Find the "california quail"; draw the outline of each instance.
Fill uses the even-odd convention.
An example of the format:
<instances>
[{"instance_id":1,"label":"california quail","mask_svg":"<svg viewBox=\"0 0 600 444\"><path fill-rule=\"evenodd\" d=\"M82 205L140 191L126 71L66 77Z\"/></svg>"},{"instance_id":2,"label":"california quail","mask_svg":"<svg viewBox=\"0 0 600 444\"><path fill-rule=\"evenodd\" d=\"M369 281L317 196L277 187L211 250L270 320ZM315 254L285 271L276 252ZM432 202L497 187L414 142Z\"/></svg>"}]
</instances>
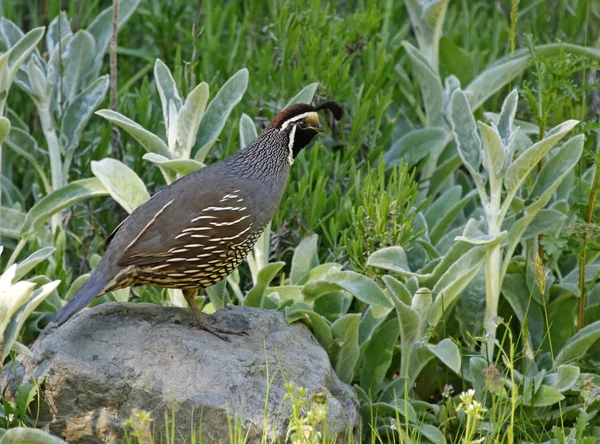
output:
<instances>
[{"instance_id":1,"label":"california quail","mask_svg":"<svg viewBox=\"0 0 600 444\"><path fill-rule=\"evenodd\" d=\"M297 104L284 109L252 143L232 156L185 176L169 185L131 213L108 238L106 252L98 266L76 294L55 317L54 322L60 326L97 296L135 284L146 284L158 287L181 289L196 318L199 327L225 339L220 333L240 333L214 326L207 321L194 301L198 288L210 286L222 280L240 265L273 216L284 191L291 167L297 154L322 130L317 111L321 109L329 109L337 120L341 119L344 110L334 102L328 102L316 107L306 104Z\"/></svg>"}]
</instances>

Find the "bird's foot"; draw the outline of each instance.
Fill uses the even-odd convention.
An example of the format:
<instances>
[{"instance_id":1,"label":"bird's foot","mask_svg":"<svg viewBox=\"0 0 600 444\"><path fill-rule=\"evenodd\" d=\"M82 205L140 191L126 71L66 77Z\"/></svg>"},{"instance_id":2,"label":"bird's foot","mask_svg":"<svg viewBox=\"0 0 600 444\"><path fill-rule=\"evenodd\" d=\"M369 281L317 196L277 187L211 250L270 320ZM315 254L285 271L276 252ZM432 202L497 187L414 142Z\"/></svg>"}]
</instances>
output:
<instances>
[{"instance_id":1,"label":"bird's foot","mask_svg":"<svg viewBox=\"0 0 600 444\"><path fill-rule=\"evenodd\" d=\"M230 342L230 340L226 335L248 336L248 333L244 331L240 331L219 327L215 326L213 323L209 322L204 315L201 319L197 319L197 327L208 332L227 342Z\"/></svg>"}]
</instances>

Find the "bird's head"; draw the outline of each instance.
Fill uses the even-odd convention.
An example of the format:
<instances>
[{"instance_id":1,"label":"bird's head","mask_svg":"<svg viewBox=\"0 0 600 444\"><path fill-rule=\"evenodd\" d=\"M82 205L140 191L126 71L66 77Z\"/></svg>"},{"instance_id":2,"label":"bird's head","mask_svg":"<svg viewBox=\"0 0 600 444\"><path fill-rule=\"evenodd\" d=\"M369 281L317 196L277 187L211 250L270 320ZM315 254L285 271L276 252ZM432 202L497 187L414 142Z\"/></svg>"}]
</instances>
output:
<instances>
[{"instance_id":1,"label":"bird's head","mask_svg":"<svg viewBox=\"0 0 600 444\"><path fill-rule=\"evenodd\" d=\"M308 145L317 134L324 131L323 127L320 122L318 111L326 109L330 110L336 120L340 120L343 116L343 110L341 106L334 102L327 102L319 106L315 107L311 105L302 103L296 104L289 107L280 112L273 121L269 124L268 128L276 129L285 135L288 141L289 152L291 162L295 158L302 148Z\"/></svg>"}]
</instances>

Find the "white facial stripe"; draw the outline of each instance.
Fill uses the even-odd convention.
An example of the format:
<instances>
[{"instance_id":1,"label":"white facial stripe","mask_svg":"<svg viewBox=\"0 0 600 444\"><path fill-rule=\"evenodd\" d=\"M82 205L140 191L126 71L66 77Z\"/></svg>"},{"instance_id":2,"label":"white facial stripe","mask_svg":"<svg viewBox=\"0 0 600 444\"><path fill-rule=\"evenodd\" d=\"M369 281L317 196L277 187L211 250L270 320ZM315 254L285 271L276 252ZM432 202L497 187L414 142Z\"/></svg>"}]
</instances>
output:
<instances>
[{"instance_id":1,"label":"white facial stripe","mask_svg":"<svg viewBox=\"0 0 600 444\"><path fill-rule=\"evenodd\" d=\"M295 135L297 127L295 125L290 132L288 147L289 151L288 157L288 161L290 165L293 165L294 161L293 151L293 147L295 138Z\"/></svg>"},{"instance_id":2,"label":"white facial stripe","mask_svg":"<svg viewBox=\"0 0 600 444\"><path fill-rule=\"evenodd\" d=\"M318 115L315 111L311 111L296 116L285 121L282 126L280 131L284 131L289 125L289 124L302 119L311 117L313 118L308 120L318 120Z\"/></svg>"}]
</instances>

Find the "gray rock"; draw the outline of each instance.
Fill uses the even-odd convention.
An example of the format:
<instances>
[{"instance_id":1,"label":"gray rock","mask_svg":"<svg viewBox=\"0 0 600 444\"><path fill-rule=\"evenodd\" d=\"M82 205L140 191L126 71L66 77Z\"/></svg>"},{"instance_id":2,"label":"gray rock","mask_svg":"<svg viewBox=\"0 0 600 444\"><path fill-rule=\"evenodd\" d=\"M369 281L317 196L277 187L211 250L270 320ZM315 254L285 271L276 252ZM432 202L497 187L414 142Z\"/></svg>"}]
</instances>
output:
<instances>
[{"instance_id":1,"label":"gray rock","mask_svg":"<svg viewBox=\"0 0 600 444\"><path fill-rule=\"evenodd\" d=\"M290 408L282 375L296 386L306 388L309 395L317 392L326 394L328 407L327 436L341 435L358 426L356 396L352 388L339 380L331 366L327 355L304 325L298 323L288 326L281 312L235 306L221 310L214 315L216 325L248 332L249 336L231 336L230 344L195 327L193 315L186 309L139 303L107 303L85 311L57 329L50 330L35 343L32 357L21 356L11 368L4 369L0 383L13 396L19 384L34 378L41 380L42 404L39 414L41 424L47 424L51 432L73 443L119 442L123 435L123 422L139 411L150 412L153 422L145 427L146 436L153 435L157 443L165 433L165 427L175 418L176 442L184 442L202 422L202 435L211 442L229 442L228 419L238 418L251 441L260 441L266 420L270 438L285 439Z\"/></svg>"}]
</instances>

